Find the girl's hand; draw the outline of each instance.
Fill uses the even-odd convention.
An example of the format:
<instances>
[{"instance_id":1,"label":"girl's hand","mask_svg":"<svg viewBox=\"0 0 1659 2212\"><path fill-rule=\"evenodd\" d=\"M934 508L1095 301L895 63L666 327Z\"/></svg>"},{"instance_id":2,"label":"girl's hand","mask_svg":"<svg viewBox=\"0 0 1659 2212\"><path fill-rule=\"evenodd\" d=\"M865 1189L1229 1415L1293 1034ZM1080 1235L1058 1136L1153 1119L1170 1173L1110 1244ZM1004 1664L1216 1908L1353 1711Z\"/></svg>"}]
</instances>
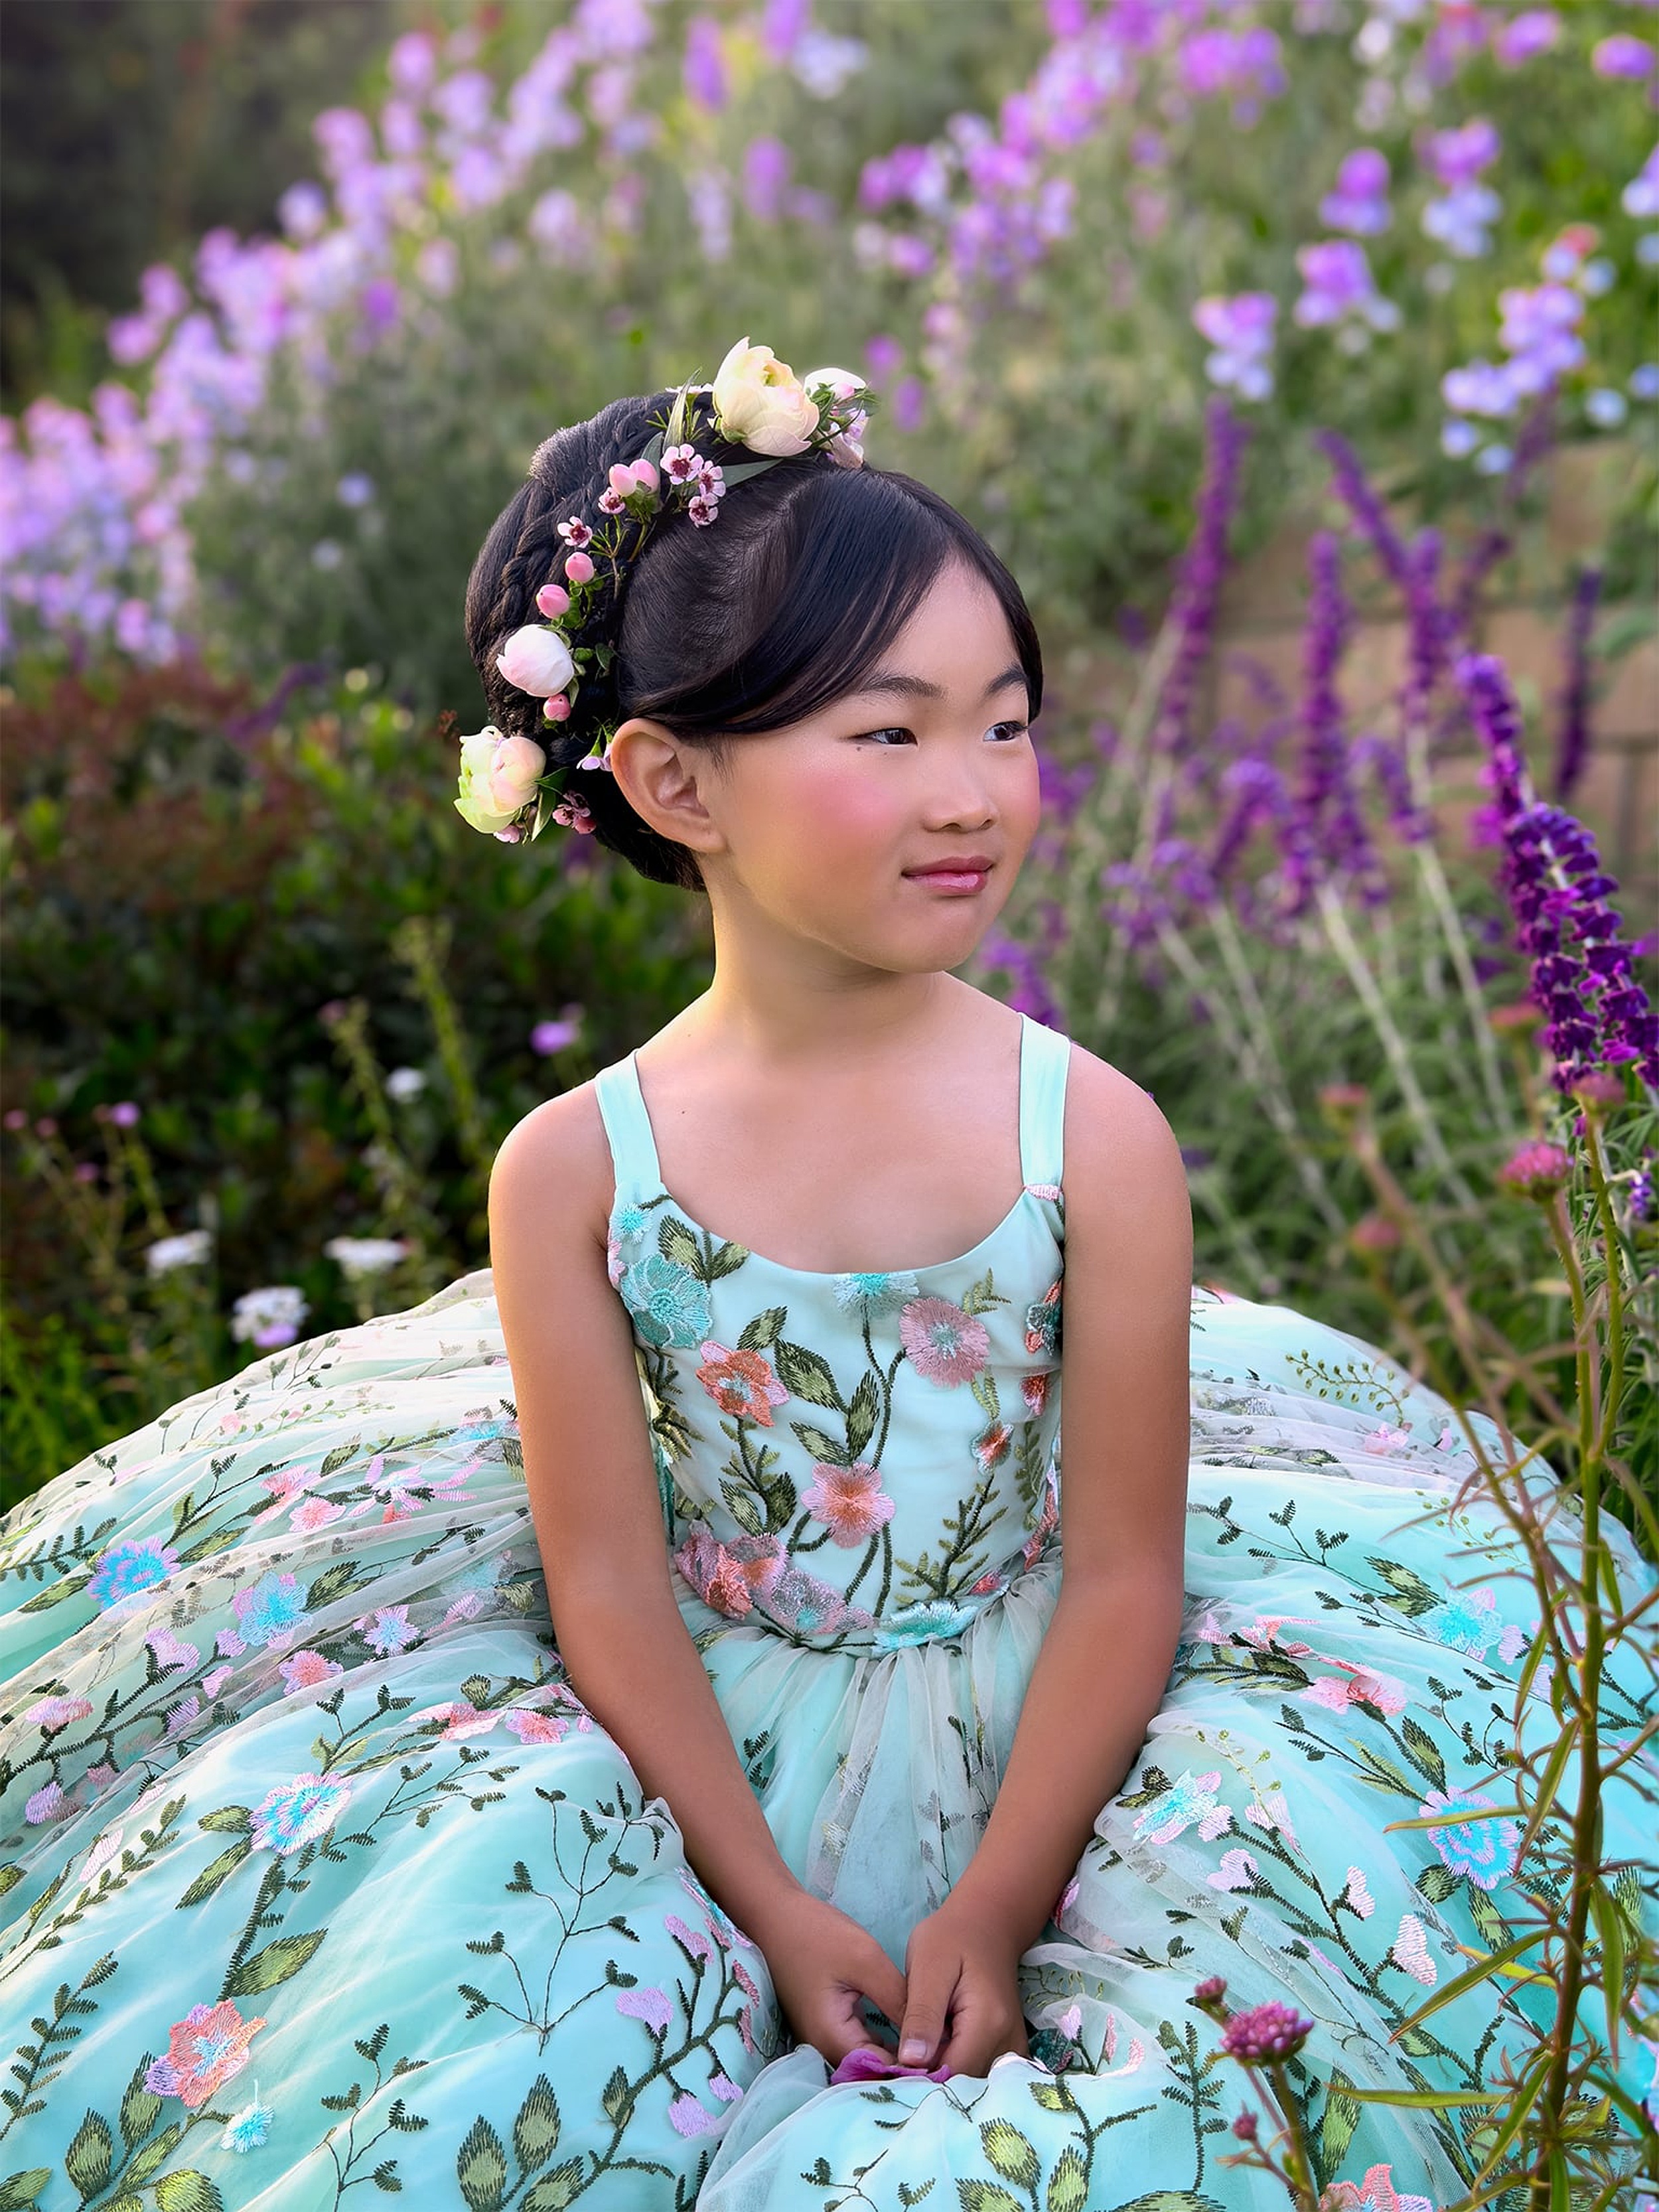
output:
<instances>
[{"instance_id":1,"label":"girl's hand","mask_svg":"<svg viewBox=\"0 0 1659 2212\"><path fill-rule=\"evenodd\" d=\"M860 2000L868 1996L895 2024L902 2017L906 2001L906 1979L873 1937L836 1906L802 1890L791 1899L782 1922L760 1939L775 1991L798 2041L813 2045L833 2068L854 2049L867 2046L891 2054L860 2019Z\"/></svg>"},{"instance_id":2,"label":"girl's hand","mask_svg":"<svg viewBox=\"0 0 1659 2212\"><path fill-rule=\"evenodd\" d=\"M969 1907L949 1901L915 1928L906 1952L907 1994L898 2054L901 2064L946 2065L955 2073L983 2076L994 2058L1007 2052L1029 2057L1027 2033L1018 1989L1018 1946L991 1922Z\"/></svg>"}]
</instances>

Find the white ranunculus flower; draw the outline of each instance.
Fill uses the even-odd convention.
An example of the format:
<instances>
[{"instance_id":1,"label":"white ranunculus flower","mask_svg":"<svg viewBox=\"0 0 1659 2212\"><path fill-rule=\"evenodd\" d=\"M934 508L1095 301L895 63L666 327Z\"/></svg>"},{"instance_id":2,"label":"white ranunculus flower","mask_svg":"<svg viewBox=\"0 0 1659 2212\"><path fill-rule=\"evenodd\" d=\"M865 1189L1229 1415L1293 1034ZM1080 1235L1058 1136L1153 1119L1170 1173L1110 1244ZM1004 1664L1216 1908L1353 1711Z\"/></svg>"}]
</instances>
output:
<instances>
[{"instance_id":1,"label":"white ranunculus flower","mask_svg":"<svg viewBox=\"0 0 1659 2212\"><path fill-rule=\"evenodd\" d=\"M711 387L722 434L729 440L769 456L788 457L805 450L818 423L819 411L789 366L777 360L769 346L750 344L746 337L732 346L722 362Z\"/></svg>"},{"instance_id":2,"label":"white ranunculus flower","mask_svg":"<svg viewBox=\"0 0 1659 2212\"><path fill-rule=\"evenodd\" d=\"M541 625L530 625L516 629L497 657L497 665L507 682L535 696L545 699L566 689L575 672L574 659L564 639L556 630Z\"/></svg>"},{"instance_id":3,"label":"white ranunculus flower","mask_svg":"<svg viewBox=\"0 0 1659 2212\"><path fill-rule=\"evenodd\" d=\"M534 794L537 781L545 769L545 751L531 738L507 738L493 725L461 739L461 761L456 809L471 826L489 835L505 829Z\"/></svg>"},{"instance_id":4,"label":"white ranunculus flower","mask_svg":"<svg viewBox=\"0 0 1659 2212\"><path fill-rule=\"evenodd\" d=\"M802 381L805 389L810 392L822 386L828 386L835 399L846 399L864 386L865 380L855 374L839 368L829 367L809 372Z\"/></svg>"},{"instance_id":5,"label":"white ranunculus flower","mask_svg":"<svg viewBox=\"0 0 1659 2212\"><path fill-rule=\"evenodd\" d=\"M201 1264L209 1257L212 1242L210 1231L197 1230L161 1239L147 1247L146 1257L149 1272L153 1276L161 1276L183 1266Z\"/></svg>"}]
</instances>

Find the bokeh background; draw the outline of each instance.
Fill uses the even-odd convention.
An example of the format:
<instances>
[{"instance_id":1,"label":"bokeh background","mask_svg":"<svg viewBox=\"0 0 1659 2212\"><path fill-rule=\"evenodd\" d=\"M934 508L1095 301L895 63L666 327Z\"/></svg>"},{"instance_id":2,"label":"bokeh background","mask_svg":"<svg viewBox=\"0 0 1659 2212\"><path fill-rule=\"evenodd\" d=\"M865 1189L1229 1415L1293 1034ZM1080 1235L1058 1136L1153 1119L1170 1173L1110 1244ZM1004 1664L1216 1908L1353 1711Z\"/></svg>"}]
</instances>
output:
<instances>
[{"instance_id":1,"label":"bokeh background","mask_svg":"<svg viewBox=\"0 0 1659 2212\"><path fill-rule=\"evenodd\" d=\"M483 1196L494 1146L529 1106L628 1050L703 986L711 957L705 908L558 834L514 850L469 831L452 810L458 736L484 719L459 620L471 556L541 437L622 392L708 376L738 337L866 374L881 396L868 457L936 483L983 527L1026 586L1048 657L1043 838L973 978L1066 1030L1153 1090L1187 1148L1205 1279L1298 1305L1395 1346L1444 1268L1531 1376L1570 1375L1568 1285L1537 1205L1503 1168L1520 1143L1556 1133L1575 1071L1610 1069L1628 1090L1610 1164L1620 1237L1646 1251L1653 1227L1651 1018L1659 788L1659 174L1655 9L1602 0L1533 8L1431 0L5 0L0 9L4 737L3 1478L9 1499L191 1390L289 1340L413 1300L486 1258ZM1553 807L1566 965L1544 969L1517 822ZM1435 1244L1401 1237L1362 1157L1371 1140Z\"/></svg>"}]
</instances>

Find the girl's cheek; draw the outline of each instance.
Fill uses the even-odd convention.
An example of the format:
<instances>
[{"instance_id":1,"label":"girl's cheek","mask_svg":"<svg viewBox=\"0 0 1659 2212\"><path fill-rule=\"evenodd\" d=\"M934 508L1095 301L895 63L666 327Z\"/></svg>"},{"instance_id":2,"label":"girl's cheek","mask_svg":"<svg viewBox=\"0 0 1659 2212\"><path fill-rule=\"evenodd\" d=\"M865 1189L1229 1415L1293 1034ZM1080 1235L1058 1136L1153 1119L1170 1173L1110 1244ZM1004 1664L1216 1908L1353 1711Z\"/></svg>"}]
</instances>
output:
<instances>
[{"instance_id":1,"label":"girl's cheek","mask_svg":"<svg viewBox=\"0 0 1659 2212\"><path fill-rule=\"evenodd\" d=\"M881 788L872 779L826 770L805 776L795 785L794 817L799 830L818 845L848 850L890 837L902 806L897 791Z\"/></svg>"}]
</instances>

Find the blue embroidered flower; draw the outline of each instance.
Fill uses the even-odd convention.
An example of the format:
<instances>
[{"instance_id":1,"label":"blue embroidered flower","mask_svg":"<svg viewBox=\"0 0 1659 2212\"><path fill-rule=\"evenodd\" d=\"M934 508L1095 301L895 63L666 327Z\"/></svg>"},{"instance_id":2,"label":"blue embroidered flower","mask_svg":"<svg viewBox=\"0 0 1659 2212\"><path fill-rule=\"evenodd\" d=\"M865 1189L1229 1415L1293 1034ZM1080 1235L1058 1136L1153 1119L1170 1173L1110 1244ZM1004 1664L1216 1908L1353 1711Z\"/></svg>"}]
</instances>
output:
<instances>
[{"instance_id":1,"label":"blue embroidered flower","mask_svg":"<svg viewBox=\"0 0 1659 2212\"><path fill-rule=\"evenodd\" d=\"M1494 1592L1488 1587L1468 1594L1458 1592L1442 1603L1425 1620L1425 1627L1443 1643L1484 1660L1489 1645L1502 1633L1504 1624L1497 1613Z\"/></svg>"},{"instance_id":2,"label":"blue embroidered flower","mask_svg":"<svg viewBox=\"0 0 1659 2212\"><path fill-rule=\"evenodd\" d=\"M252 1814L253 1847L269 1850L280 1856L289 1855L329 1832L351 1796L349 1782L328 1780L308 1771L271 1789Z\"/></svg>"},{"instance_id":3,"label":"blue embroidered flower","mask_svg":"<svg viewBox=\"0 0 1659 2212\"><path fill-rule=\"evenodd\" d=\"M221 2146L239 2154L245 2154L263 2146L266 2141L274 2115L273 2109L257 2101L257 2100L232 2118L220 2138Z\"/></svg>"},{"instance_id":4,"label":"blue embroidered flower","mask_svg":"<svg viewBox=\"0 0 1659 2212\"><path fill-rule=\"evenodd\" d=\"M1512 1876L1522 1827L1516 1820L1462 1820L1449 1826L1428 1828L1425 1832L1449 1871L1467 1875L1472 1883L1489 1892ZM1457 1790L1448 1795L1431 1790L1419 1808L1424 1817L1436 1811L1494 1807L1498 1801L1480 1792Z\"/></svg>"},{"instance_id":5,"label":"blue embroidered flower","mask_svg":"<svg viewBox=\"0 0 1659 2212\"><path fill-rule=\"evenodd\" d=\"M271 1646L290 1637L295 1626L305 1616L306 1600L294 1575L270 1571L263 1575L254 1586L236 1593L232 1602L238 1617L240 1634L247 1644Z\"/></svg>"},{"instance_id":6,"label":"blue embroidered flower","mask_svg":"<svg viewBox=\"0 0 1659 2212\"><path fill-rule=\"evenodd\" d=\"M133 1610L155 1589L179 1569L179 1555L159 1537L150 1537L114 1545L99 1559L87 1587L88 1593L103 1611Z\"/></svg>"},{"instance_id":7,"label":"blue embroidered flower","mask_svg":"<svg viewBox=\"0 0 1659 2212\"><path fill-rule=\"evenodd\" d=\"M611 1220L618 1240L638 1234L646 1227L647 1220L646 1210L635 1204L625 1203L616 1207Z\"/></svg>"},{"instance_id":8,"label":"blue embroidered flower","mask_svg":"<svg viewBox=\"0 0 1659 2212\"><path fill-rule=\"evenodd\" d=\"M642 1336L654 1345L690 1346L700 1342L709 1334L710 1304L708 1287L691 1273L659 1253L653 1253L625 1271L618 1288Z\"/></svg>"},{"instance_id":9,"label":"blue embroidered flower","mask_svg":"<svg viewBox=\"0 0 1659 2212\"><path fill-rule=\"evenodd\" d=\"M852 1273L835 1276L832 1288L838 1304L845 1310L868 1305L872 1310L904 1302L920 1294L919 1280L914 1273Z\"/></svg>"},{"instance_id":10,"label":"blue embroidered flower","mask_svg":"<svg viewBox=\"0 0 1659 2212\"><path fill-rule=\"evenodd\" d=\"M886 1652L957 1634L975 1618L975 1609L956 1606L945 1599L914 1602L889 1615L878 1634L877 1650Z\"/></svg>"}]
</instances>

